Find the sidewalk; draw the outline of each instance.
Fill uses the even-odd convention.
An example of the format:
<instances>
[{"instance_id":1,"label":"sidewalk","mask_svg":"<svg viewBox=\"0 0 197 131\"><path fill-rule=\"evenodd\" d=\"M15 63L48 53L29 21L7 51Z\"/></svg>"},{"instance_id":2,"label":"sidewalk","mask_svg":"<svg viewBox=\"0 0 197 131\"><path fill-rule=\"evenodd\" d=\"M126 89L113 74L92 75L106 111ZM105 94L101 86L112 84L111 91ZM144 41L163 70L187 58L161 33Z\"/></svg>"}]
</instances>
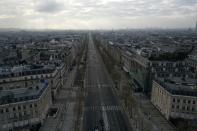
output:
<instances>
[{"instance_id":1,"label":"sidewalk","mask_svg":"<svg viewBox=\"0 0 197 131\"><path fill-rule=\"evenodd\" d=\"M140 109L139 109L141 117L143 117L143 118L146 122L147 123L153 125L149 128L152 128L152 130L159 131L175 131L175 127L167 120L164 117L152 104L149 99L144 96L142 95L144 94L139 93L135 93L134 96L136 100L137 100L140 105ZM142 125L145 126L147 125Z\"/></svg>"},{"instance_id":2,"label":"sidewalk","mask_svg":"<svg viewBox=\"0 0 197 131\"><path fill-rule=\"evenodd\" d=\"M64 85L60 91L53 105L53 107L59 107L59 109L60 109L56 118L51 117L47 117L45 121L43 126L40 129L40 131L64 131L69 130L67 131L72 131L71 128L72 128L71 126L75 123L73 122L74 116L74 110L75 102L76 92L74 87L72 87L75 78L76 72L76 66L69 74L67 77L67 79ZM68 124L66 123L71 122ZM69 126L71 127L68 127Z\"/></svg>"},{"instance_id":3,"label":"sidewalk","mask_svg":"<svg viewBox=\"0 0 197 131\"><path fill-rule=\"evenodd\" d=\"M124 104L124 102L122 102L122 104L127 115L130 119L130 122L132 126L134 131L175 131L175 127L167 120L165 118L154 106L148 98L141 93L134 93L132 97L134 97L133 98L137 104L132 106L132 118L129 114L129 113ZM123 79L128 81L129 80L124 71L120 70L117 71L123 75ZM119 94L120 97L120 90L118 91L117 89L117 93Z\"/></svg>"}]
</instances>

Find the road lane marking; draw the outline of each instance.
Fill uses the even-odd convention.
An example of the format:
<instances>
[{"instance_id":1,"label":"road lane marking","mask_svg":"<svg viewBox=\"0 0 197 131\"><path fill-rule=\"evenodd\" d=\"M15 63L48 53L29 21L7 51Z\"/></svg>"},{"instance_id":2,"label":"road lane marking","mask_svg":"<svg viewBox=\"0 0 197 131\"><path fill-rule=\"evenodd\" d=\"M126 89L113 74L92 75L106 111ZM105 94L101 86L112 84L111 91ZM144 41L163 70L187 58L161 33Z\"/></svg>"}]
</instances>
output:
<instances>
[{"instance_id":1,"label":"road lane marking","mask_svg":"<svg viewBox=\"0 0 197 131\"><path fill-rule=\"evenodd\" d=\"M111 130L110 129L109 125L106 111L103 105L102 108L102 114L104 122L105 130L107 131ZM101 104L103 104L102 102Z\"/></svg>"},{"instance_id":2,"label":"road lane marking","mask_svg":"<svg viewBox=\"0 0 197 131\"><path fill-rule=\"evenodd\" d=\"M85 111L91 111L89 110L96 111L101 110L101 111L105 110L103 111L120 111L122 109L121 106L88 106L90 107L85 107Z\"/></svg>"}]
</instances>

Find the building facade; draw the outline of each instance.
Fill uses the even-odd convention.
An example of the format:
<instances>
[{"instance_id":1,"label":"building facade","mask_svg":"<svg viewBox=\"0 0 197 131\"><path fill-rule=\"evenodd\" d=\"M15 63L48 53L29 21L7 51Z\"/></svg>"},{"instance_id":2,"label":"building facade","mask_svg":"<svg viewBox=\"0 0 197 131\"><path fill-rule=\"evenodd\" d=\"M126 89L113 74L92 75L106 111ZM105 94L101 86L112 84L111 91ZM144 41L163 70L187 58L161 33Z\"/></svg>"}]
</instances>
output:
<instances>
[{"instance_id":1,"label":"building facade","mask_svg":"<svg viewBox=\"0 0 197 131\"><path fill-rule=\"evenodd\" d=\"M182 83L179 82L181 81L174 81L173 79L169 80L164 80L166 79L160 80L154 80L153 83L151 99L151 101L160 112L168 119L172 118L173 119L177 119L179 118L191 120L197 122L197 90L196 83L194 82L190 82L194 80L192 80L189 82L186 81Z\"/></svg>"},{"instance_id":2,"label":"building facade","mask_svg":"<svg viewBox=\"0 0 197 131\"><path fill-rule=\"evenodd\" d=\"M28 88L23 88L8 90L4 90L0 92L0 127L1 131L21 131L25 130L29 131L31 129L38 128L39 125L42 125L47 115L49 109L52 103L51 96L51 89L47 81L43 81L38 84L33 86L29 86Z\"/></svg>"}]
</instances>

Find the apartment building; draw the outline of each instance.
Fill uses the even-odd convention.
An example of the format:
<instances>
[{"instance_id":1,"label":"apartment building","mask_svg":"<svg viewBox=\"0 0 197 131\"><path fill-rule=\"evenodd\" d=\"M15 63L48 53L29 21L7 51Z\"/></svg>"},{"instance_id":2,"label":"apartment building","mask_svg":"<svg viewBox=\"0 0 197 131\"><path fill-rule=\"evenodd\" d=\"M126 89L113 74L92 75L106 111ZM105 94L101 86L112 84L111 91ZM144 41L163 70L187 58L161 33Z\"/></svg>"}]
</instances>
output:
<instances>
[{"instance_id":1,"label":"apartment building","mask_svg":"<svg viewBox=\"0 0 197 131\"><path fill-rule=\"evenodd\" d=\"M106 43L107 49L106 47L108 54L109 52L110 56L112 56L115 61L121 63L122 59L121 55L122 53L121 54L122 49L121 51L121 45L117 44L118 43L114 43L110 41L109 41L107 45Z\"/></svg>"},{"instance_id":2,"label":"apartment building","mask_svg":"<svg viewBox=\"0 0 197 131\"><path fill-rule=\"evenodd\" d=\"M37 65L33 67L32 68L27 65L17 69L17 71L8 71L0 74L0 89L5 90L20 88L21 86L24 87L28 87L39 82L41 80L48 80L50 84L52 93L52 98L56 98L55 97L57 93L63 85L64 77L66 73L65 63L60 63L55 66L56 65L44 65L46 66L41 65Z\"/></svg>"},{"instance_id":3,"label":"apartment building","mask_svg":"<svg viewBox=\"0 0 197 131\"><path fill-rule=\"evenodd\" d=\"M124 70L124 71L129 73L131 66L131 61L133 57L133 55L128 51L123 52L121 53L122 61L122 65L123 63L122 67Z\"/></svg>"},{"instance_id":4,"label":"apartment building","mask_svg":"<svg viewBox=\"0 0 197 131\"><path fill-rule=\"evenodd\" d=\"M161 77L167 78L168 77L178 77L195 78L195 71L193 71L192 72L190 63L186 60L180 61L171 61L161 60L149 60L149 59L138 54L134 51L130 50L130 52L122 50L122 54L123 68L127 70L125 71L128 72L132 78L131 82L132 86L135 90L140 90L146 92L150 92L151 90L152 85L152 81L154 78Z\"/></svg>"},{"instance_id":5,"label":"apartment building","mask_svg":"<svg viewBox=\"0 0 197 131\"><path fill-rule=\"evenodd\" d=\"M28 131L31 129L36 128L43 123L47 115L48 110L52 103L51 98L51 89L48 82L43 80L36 84L26 87L22 87L13 89L5 90L0 91L0 130L3 131Z\"/></svg>"},{"instance_id":6,"label":"apartment building","mask_svg":"<svg viewBox=\"0 0 197 131\"><path fill-rule=\"evenodd\" d=\"M153 84L151 97L151 101L160 112L168 119L172 118L175 119L180 118L192 120L197 122L197 83L196 79L189 78L185 78L176 77L172 78L158 78L154 80L153 79Z\"/></svg>"},{"instance_id":7,"label":"apartment building","mask_svg":"<svg viewBox=\"0 0 197 131\"><path fill-rule=\"evenodd\" d=\"M187 60L188 66L189 66L189 70L194 73L195 73L195 78L197 78L197 59L193 59L189 57ZM196 53L196 58L197 56L197 55ZM197 51L195 52L197 53Z\"/></svg>"},{"instance_id":8,"label":"apartment building","mask_svg":"<svg viewBox=\"0 0 197 131\"><path fill-rule=\"evenodd\" d=\"M191 71L189 66L190 66L188 62L185 60L183 61L152 61L150 62L151 70L153 77L157 78L158 77L184 77L182 76L187 77L195 77L194 72Z\"/></svg>"}]
</instances>

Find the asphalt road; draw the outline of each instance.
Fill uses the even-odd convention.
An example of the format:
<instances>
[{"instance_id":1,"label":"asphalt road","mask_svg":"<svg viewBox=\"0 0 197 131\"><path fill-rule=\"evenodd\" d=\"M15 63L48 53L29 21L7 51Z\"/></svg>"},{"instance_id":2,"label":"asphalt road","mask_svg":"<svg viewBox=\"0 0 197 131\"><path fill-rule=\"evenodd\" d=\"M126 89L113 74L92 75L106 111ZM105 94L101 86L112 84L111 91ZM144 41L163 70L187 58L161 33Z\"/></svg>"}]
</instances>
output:
<instances>
[{"instance_id":1,"label":"asphalt road","mask_svg":"<svg viewBox=\"0 0 197 131\"><path fill-rule=\"evenodd\" d=\"M121 109L119 102L114 92L113 87L114 85L106 69L101 57L94 44L91 34L89 34L88 53L87 63L85 75L85 92L86 92L84 108L83 123L82 131L97 131L96 128L98 128L98 131L132 131L132 129L129 123L128 119L125 114ZM105 123L103 124L100 123Z\"/></svg>"}]
</instances>

